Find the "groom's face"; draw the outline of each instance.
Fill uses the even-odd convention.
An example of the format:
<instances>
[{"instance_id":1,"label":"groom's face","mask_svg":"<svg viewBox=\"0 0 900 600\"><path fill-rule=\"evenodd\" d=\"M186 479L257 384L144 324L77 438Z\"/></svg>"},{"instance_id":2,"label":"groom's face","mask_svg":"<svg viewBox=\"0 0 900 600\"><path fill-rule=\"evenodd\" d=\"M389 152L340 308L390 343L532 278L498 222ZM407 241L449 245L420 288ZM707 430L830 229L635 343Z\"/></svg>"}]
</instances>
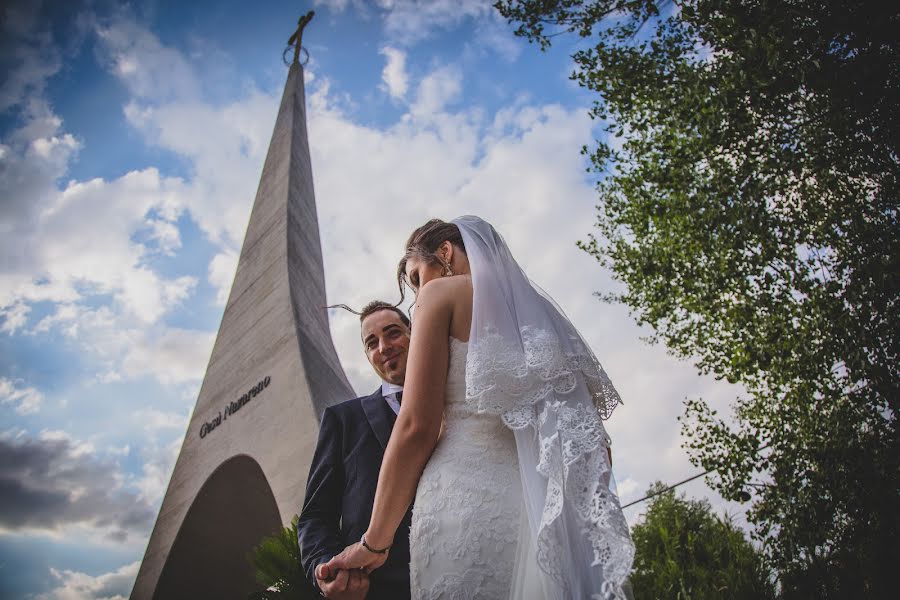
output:
<instances>
[{"instance_id":1,"label":"groom's face","mask_svg":"<svg viewBox=\"0 0 900 600\"><path fill-rule=\"evenodd\" d=\"M377 311L367 316L361 323L361 334L366 354L371 365L383 380L398 385L403 385L405 377L408 352L410 340L410 330L401 320L399 315L395 311L386 309Z\"/></svg>"}]
</instances>

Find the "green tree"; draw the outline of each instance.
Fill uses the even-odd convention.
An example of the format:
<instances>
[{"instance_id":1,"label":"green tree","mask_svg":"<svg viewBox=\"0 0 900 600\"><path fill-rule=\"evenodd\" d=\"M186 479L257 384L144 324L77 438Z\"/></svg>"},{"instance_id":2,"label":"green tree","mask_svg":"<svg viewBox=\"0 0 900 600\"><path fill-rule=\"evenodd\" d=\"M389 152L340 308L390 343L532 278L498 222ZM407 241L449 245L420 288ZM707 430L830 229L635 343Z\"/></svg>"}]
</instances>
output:
<instances>
[{"instance_id":1,"label":"green tree","mask_svg":"<svg viewBox=\"0 0 900 600\"><path fill-rule=\"evenodd\" d=\"M774 586L760 554L748 541L741 530L728 518L720 518L713 513L708 502L688 499L683 495L678 498L673 490L663 492L663 483L655 483L647 493L660 493L652 498L643 520L631 529L636 549L634 568L631 578L635 598L691 600L762 600L775 597Z\"/></svg>"},{"instance_id":2,"label":"green tree","mask_svg":"<svg viewBox=\"0 0 900 600\"><path fill-rule=\"evenodd\" d=\"M285 528L273 535L265 538L256 546L248 557L255 570L256 580L264 590L250 594L249 600L310 600L320 598L306 578L301 566L297 527L298 518L295 514L290 526Z\"/></svg>"},{"instance_id":3,"label":"green tree","mask_svg":"<svg viewBox=\"0 0 900 600\"><path fill-rule=\"evenodd\" d=\"M693 360L700 370L745 387L729 418L719 416L701 399L689 400L682 423L692 461L715 472L711 483L729 500L753 492L748 517L772 567L776 569L784 598L883 597L893 592L892 565L900 564L900 440L898 429L900 287L898 183L900 168L900 4L843 0L687 0L679 3L644 0L500 0L495 6L519 28L516 33L547 48L558 33L581 36L573 79L599 95L591 114L605 126L607 137L586 150L599 181L598 233L579 245L611 269L626 291L604 297L623 302L675 356Z\"/></svg>"}]
</instances>

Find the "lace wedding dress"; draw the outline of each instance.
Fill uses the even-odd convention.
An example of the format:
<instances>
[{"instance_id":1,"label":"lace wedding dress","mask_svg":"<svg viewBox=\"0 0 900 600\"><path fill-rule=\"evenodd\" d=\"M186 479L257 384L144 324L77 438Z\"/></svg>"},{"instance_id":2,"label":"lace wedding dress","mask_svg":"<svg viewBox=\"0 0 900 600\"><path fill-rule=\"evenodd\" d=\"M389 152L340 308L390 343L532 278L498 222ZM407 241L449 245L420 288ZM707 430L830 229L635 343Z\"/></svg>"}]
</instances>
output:
<instances>
[{"instance_id":1,"label":"lace wedding dress","mask_svg":"<svg viewBox=\"0 0 900 600\"><path fill-rule=\"evenodd\" d=\"M460 230L471 270L473 291L472 320L468 344L451 338L443 433L419 482L410 537L412 597L416 599L485 600L628 600L627 580L635 550L616 494L607 449L611 442L603 424L621 399L586 341L553 300L528 278L497 231L480 217L466 216L453 220Z\"/></svg>"},{"instance_id":2,"label":"lace wedding dress","mask_svg":"<svg viewBox=\"0 0 900 600\"><path fill-rule=\"evenodd\" d=\"M514 434L497 414L479 413L467 405L465 394L465 369L467 344L450 337L450 359L447 380L443 431L439 442L419 481L410 531L410 564L412 599L417 600L450 600L528 598L541 598L534 556L530 548L527 524L524 520L523 499Z\"/></svg>"}]
</instances>

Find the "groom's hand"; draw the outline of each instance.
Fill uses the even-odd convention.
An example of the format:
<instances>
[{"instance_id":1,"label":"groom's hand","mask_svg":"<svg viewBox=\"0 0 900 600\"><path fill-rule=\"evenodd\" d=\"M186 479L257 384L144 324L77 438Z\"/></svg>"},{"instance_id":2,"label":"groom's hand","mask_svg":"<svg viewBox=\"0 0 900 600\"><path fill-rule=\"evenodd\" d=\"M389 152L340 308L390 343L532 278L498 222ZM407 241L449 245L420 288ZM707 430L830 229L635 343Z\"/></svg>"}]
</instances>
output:
<instances>
[{"instance_id":1,"label":"groom's hand","mask_svg":"<svg viewBox=\"0 0 900 600\"><path fill-rule=\"evenodd\" d=\"M369 588L369 577L365 572L358 570L338 570L330 569L326 563L318 566L315 573L318 585L322 595L331 600L364 600Z\"/></svg>"}]
</instances>

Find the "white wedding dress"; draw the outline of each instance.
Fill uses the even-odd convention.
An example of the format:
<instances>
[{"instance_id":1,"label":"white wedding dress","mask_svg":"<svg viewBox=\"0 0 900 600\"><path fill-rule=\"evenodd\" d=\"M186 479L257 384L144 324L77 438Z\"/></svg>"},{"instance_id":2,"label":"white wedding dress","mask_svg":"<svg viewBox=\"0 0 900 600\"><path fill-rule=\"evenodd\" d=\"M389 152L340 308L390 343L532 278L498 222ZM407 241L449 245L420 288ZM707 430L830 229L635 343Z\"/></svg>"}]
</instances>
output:
<instances>
[{"instance_id":1,"label":"white wedding dress","mask_svg":"<svg viewBox=\"0 0 900 600\"><path fill-rule=\"evenodd\" d=\"M477 412L467 404L465 375L467 344L451 337L443 429L440 439L419 481L410 530L410 573L412 600L518 600L543 598L537 573L537 565L524 512L515 436L498 415Z\"/></svg>"},{"instance_id":2,"label":"white wedding dress","mask_svg":"<svg viewBox=\"0 0 900 600\"><path fill-rule=\"evenodd\" d=\"M454 220L462 236L473 280L472 317L468 344L451 338L442 435L419 481L410 535L412 598L432 600L628 600L626 581L635 549L612 482L612 472L607 450L611 441L603 425L621 399L587 342L552 299L525 275L500 234L480 217L466 216Z\"/></svg>"}]
</instances>

